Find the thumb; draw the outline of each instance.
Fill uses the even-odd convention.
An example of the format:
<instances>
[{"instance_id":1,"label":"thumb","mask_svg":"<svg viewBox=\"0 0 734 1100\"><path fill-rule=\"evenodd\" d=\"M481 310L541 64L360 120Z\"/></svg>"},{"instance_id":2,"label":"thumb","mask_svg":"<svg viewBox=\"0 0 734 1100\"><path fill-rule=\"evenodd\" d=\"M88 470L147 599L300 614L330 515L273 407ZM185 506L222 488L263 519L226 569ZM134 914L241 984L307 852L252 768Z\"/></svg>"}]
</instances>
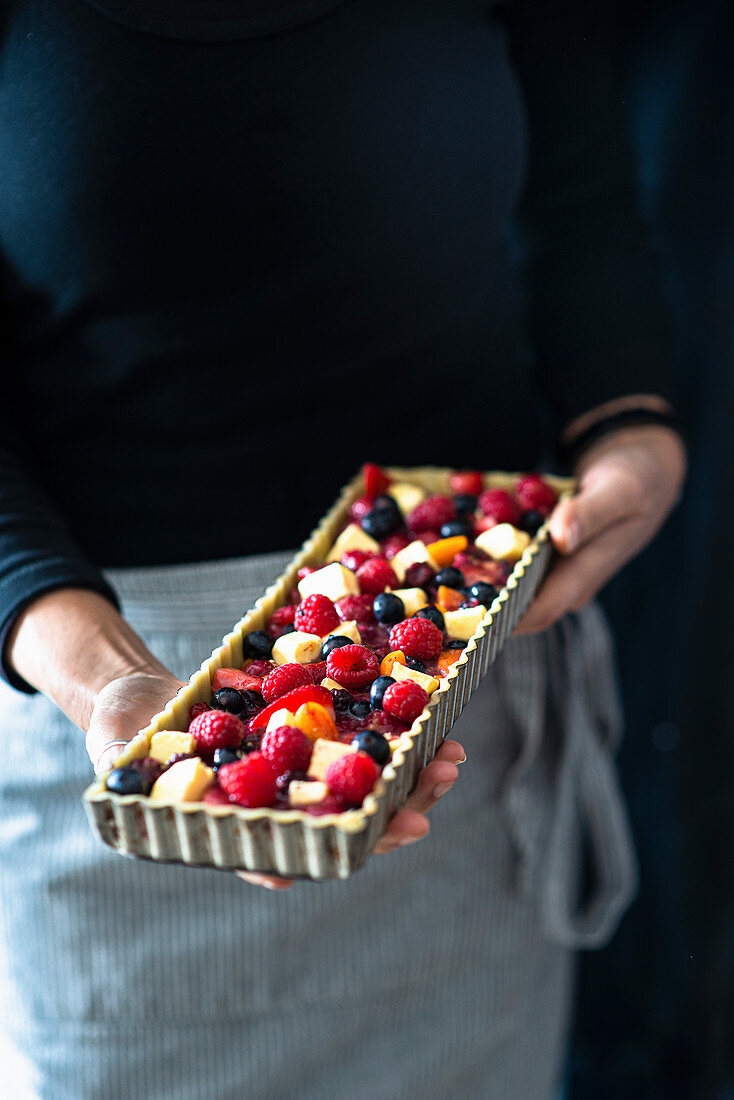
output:
<instances>
[{"instance_id":1,"label":"thumb","mask_svg":"<svg viewBox=\"0 0 734 1100\"><path fill-rule=\"evenodd\" d=\"M549 525L551 537L556 548L563 554L571 554L583 545L620 521L636 513L640 496L640 484L633 471L620 468L617 464L600 462L587 470L582 479L578 494L570 500L562 501L553 512Z\"/></svg>"}]
</instances>

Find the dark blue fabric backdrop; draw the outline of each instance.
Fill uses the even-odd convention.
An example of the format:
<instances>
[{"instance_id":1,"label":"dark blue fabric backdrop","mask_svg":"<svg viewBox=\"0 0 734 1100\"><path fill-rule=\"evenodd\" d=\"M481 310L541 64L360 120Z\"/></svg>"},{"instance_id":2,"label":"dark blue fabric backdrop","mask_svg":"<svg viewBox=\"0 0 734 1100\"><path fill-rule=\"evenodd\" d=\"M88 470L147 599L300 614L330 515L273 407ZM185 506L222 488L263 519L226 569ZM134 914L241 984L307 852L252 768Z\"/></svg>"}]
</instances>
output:
<instances>
[{"instance_id":1,"label":"dark blue fabric backdrop","mask_svg":"<svg viewBox=\"0 0 734 1100\"><path fill-rule=\"evenodd\" d=\"M643 199L661 249L675 332L680 404L690 439L691 467L686 496L663 538L612 584L603 598L616 631L628 729L620 763L640 850L642 893L610 948L581 962L576 1042L571 1067L571 1099L730 1100L734 1097L734 726L730 697L734 680L732 551L734 534L734 84L732 77L734 9L722 0L679 0L623 6L629 63L628 119L639 167Z\"/></svg>"}]
</instances>

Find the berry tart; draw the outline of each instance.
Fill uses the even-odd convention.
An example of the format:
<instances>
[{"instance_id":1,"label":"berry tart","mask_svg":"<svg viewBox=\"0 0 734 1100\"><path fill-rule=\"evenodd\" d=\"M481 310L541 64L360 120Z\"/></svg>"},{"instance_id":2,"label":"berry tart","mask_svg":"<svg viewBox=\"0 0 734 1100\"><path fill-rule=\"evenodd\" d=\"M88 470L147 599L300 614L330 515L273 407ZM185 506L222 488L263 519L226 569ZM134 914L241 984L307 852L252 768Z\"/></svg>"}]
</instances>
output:
<instances>
[{"instance_id":1,"label":"berry tart","mask_svg":"<svg viewBox=\"0 0 734 1100\"><path fill-rule=\"evenodd\" d=\"M545 523L560 494L572 492L572 482L532 474L519 476L460 471L382 469L370 463L348 487L285 572L162 713L127 747L114 768L85 792L86 811L103 840L127 854L199 865L272 871L315 878L344 877L363 863L394 810L407 796L419 768L432 757L536 590L550 552Z\"/></svg>"}]
</instances>

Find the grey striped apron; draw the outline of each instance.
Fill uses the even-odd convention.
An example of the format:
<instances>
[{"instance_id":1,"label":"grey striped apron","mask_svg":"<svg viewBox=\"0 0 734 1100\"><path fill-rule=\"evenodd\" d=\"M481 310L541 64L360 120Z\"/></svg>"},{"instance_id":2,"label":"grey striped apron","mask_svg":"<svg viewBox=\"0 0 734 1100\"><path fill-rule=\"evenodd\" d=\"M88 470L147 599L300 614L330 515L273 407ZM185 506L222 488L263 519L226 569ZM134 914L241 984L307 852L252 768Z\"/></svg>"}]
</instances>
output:
<instances>
[{"instance_id":1,"label":"grey striped apron","mask_svg":"<svg viewBox=\"0 0 734 1100\"><path fill-rule=\"evenodd\" d=\"M634 863L611 763L619 727L607 632L597 609L591 607L540 636L513 639L454 729L469 755L456 787L433 812L429 839L376 859L347 883L299 883L289 892L273 893L244 884L229 874L128 860L104 848L87 827L79 796L91 776L82 734L43 696L26 697L0 684L0 1014L3 1078L14 1100L326 1100L342 1095L355 1100L549 1100L559 1084L571 997L574 947L599 945L610 935L634 888ZM179 676L186 678L280 569L287 555L189 566L109 571L126 616L156 654ZM580 859L585 847L593 869L591 893L579 897Z\"/></svg>"}]
</instances>

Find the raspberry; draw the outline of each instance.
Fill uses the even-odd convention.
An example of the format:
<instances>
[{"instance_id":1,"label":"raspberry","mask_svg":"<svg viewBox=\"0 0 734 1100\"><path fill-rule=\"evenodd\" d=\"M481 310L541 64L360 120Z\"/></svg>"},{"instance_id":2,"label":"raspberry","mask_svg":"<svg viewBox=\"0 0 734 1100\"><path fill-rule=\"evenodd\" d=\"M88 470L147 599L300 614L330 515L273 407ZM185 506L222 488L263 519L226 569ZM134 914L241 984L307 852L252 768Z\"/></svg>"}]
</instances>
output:
<instances>
[{"instance_id":1,"label":"raspberry","mask_svg":"<svg viewBox=\"0 0 734 1100\"><path fill-rule=\"evenodd\" d=\"M289 631L286 629L293 624L297 608L293 605L286 605L276 610L270 618L267 627L269 633L276 640Z\"/></svg>"},{"instance_id":2,"label":"raspberry","mask_svg":"<svg viewBox=\"0 0 734 1100\"><path fill-rule=\"evenodd\" d=\"M189 711L189 717L187 729L189 728L193 720L201 714L211 709L208 703L198 702L193 704Z\"/></svg>"},{"instance_id":3,"label":"raspberry","mask_svg":"<svg viewBox=\"0 0 734 1100\"><path fill-rule=\"evenodd\" d=\"M299 569L297 573L297 577L299 581L304 579L304 578L317 571L316 567L304 566Z\"/></svg>"},{"instance_id":4,"label":"raspberry","mask_svg":"<svg viewBox=\"0 0 734 1100\"><path fill-rule=\"evenodd\" d=\"M482 491L483 485L481 472L473 471L458 471L449 477L449 484L453 493L459 495L467 495L478 496Z\"/></svg>"},{"instance_id":5,"label":"raspberry","mask_svg":"<svg viewBox=\"0 0 734 1100\"><path fill-rule=\"evenodd\" d=\"M409 724L413 722L422 711L429 699L428 693L415 682L406 680L392 684L386 689L383 699L383 711Z\"/></svg>"},{"instance_id":6,"label":"raspberry","mask_svg":"<svg viewBox=\"0 0 734 1100\"><path fill-rule=\"evenodd\" d=\"M294 624L297 630L320 636L326 635L339 624L339 616L332 601L325 595L316 593L305 598L298 606L295 613Z\"/></svg>"},{"instance_id":7,"label":"raspberry","mask_svg":"<svg viewBox=\"0 0 734 1100\"><path fill-rule=\"evenodd\" d=\"M246 671L248 675L255 677L264 678L278 666L272 661L267 660L253 659L245 664L243 671Z\"/></svg>"},{"instance_id":8,"label":"raspberry","mask_svg":"<svg viewBox=\"0 0 734 1100\"><path fill-rule=\"evenodd\" d=\"M267 703L271 703L287 693L299 687L312 684L313 680L310 674L304 666L296 663L288 663L280 666L266 676L262 684L261 692Z\"/></svg>"},{"instance_id":9,"label":"raspberry","mask_svg":"<svg viewBox=\"0 0 734 1100\"><path fill-rule=\"evenodd\" d=\"M358 645L348 645L332 650L327 657L327 673L330 678L344 687L350 687L369 683L379 675L379 663L375 654L365 647Z\"/></svg>"},{"instance_id":10,"label":"raspberry","mask_svg":"<svg viewBox=\"0 0 734 1100\"><path fill-rule=\"evenodd\" d=\"M248 808L254 808L268 806L275 801L277 794L276 771L271 762L260 752L254 752L241 760L221 767L218 772L218 782L230 800Z\"/></svg>"},{"instance_id":11,"label":"raspberry","mask_svg":"<svg viewBox=\"0 0 734 1100\"><path fill-rule=\"evenodd\" d=\"M429 660L439 655L443 647L443 632L431 620L424 618L416 618L403 621L394 625L390 631L389 640L391 650L400 650L407 656L423 660Z\"/></svg>"},{"instance_id":12,"label":"raspberry","mask_svg":"<svg viewBox=\"0 0 734 1100\"><path fill-rule=\"evenodd\" d=\"M388 562L382 558L372 558L359 567L356 573L362 594L370 594L375 595L381 593L388 587L395 588L400 585L396 574Z\"/></svg>"},{"instance_id":13,"label":"raspberry","mask_svg":"<svg viewBox=\"0 0 734 1100\"><path fill-rule=\"evenodd\" d=\"M371 463L365 463L362 468L366 497L371 500L385 492L391 482L379 466Z\"/></svg>"},{"instance_id":14,"label":"raspberry","mask_svg":"<svg viewBox=\"0 0 734 1100\"><path fill-rule=\"evenodd\" d=\"M519 479L516 486L516 494L518 502L523 510L534 510L540 512L545 518L552 512L557 500L557 495L551 487L546 484L540 476L531 474Z\"/></svg>"},{"instance_id":15,"label":"raspberry","mask_svg":"<svg viewBox=\"0 0 734 1100\"><path fill-rule=\"evenodd\" d=\"M428 529L439 531L444 524L452 521L455 517L455 505L451 499L443 495L438 495L429 498L419 504L408 516L407 524L411 531L418 533L423 532Z\"/></svg>"},{"instance_id":16,"label":"raspberry","mask_svg":"<svg viewBox=\"0 0 734 1100\"><path fill-rule=\"evenodd\" d=\"M305 807L305 812L313 816L323 816L328 814L339 813L345 809L344 803L334 795L329 794L322 802Z\"/></svg>"},{"instance_id":17,"label":"raspberry","mask_svg":"<svg viewBox=\"0 0 734 1100\"><path fill-rule=\"evenodd\" d=\"M507 491L500 489L490 489L481 494L478 501L479 508L485 516L492 518L498 523L509 523L515 525L520 521L520 510L513 496Z\"/></svg>"},{"instance_id":18,"label":"raspberry","mask_svg":"<svg viewBox=\"0 0 734 1100\"><path fill-rule=\"evenodd\" d=\"M373 608L373 599L371 595L350 595L341 598L335 605L340 619L345 622L354 620L360 623L374 621Z\"/></svg>"},{"instance_id":19,"label":"raspberry","mask_svg":"<svg viewBox=\"0 0 734 1100\"><path fill-rule=\"evenodd\" d=\"M374 553L358 549L347 551L342 555L341 563L344 567L349 569L354 572L365 562L376 556Z\"/></svg>"},{"instance_id":20,"label":"raspberry","mask_svg":"<svg viewBox=\"0 0 734 1100\"><path fill-rule=\"evenodd\" d=\"M232 805L225 792L216 784L207 789L203 795L201 801L208 804L219 805Z\"/></svg>"},{"instance_id":21,"label":"raspberry","mask_svg":"<svg viewBox=\"0 0 734 1100\"><path fill-rule=\"evenodd\" d=\"M372 790L379 775L379 769L375 761L365 752L353 752L345 755L330 764L325 773L325 781L330 791L347 805L355 807L360 806L366 796Z\"/></svg>"},{"instance_id":22,"label":"raspberry","mask_svg":"<svg viewBox=\"0 0 734 1100\"><path fill-rule=\"evenodd\" d=\"M327 666L326 661L321 661L302 666L307 670L311 677L314 684L320 684L323 679L327 676Z\"/></svg>"},{"instance_id":23,"label":"raspberry","mask_svg":"<svg viewBox=\"0 0 734 1100\"><path fill-rule=\"evenodd\" d=\"M401 550L405 548L411 542L407 535L401 533L397 533L390 536L382 542L381 546L382 552L382 556L389 561Z\"/></svg>"},{"instance_id":24,"label":"raspberry","mask_svg":"<svg viewBox=\"0 0 734 1100\"><path fill-rule=\"evenodd\" d=\"M309 765L313 748L312 743L298 727L284 725L265 733L261 745L261 753L274 767L278 776L286 772L305 772Z\"/></svg>"},{"instance_id":25,"label":"raspberry","mask_svg":"<svg viewBox=\"0 0 734 1100\"><path fill-rule=\"evenodd\" d=\"M351 506L349 514L351 519L359 523L364 516L372 510L372 500L366 497L361 497L356 499Z\"/></svg>"},{"instance_id":26,"label":"raspberry","mask_svg":"<svg viewBox=\"0 0 734 1100\"><path fill-rule=\"evenodd\" d=\"M209 710L195 718L189 727L188 732L194 736L198 750L208 752L225 747L234 748L239 746L244 736L245 730L244 724L239 717L228 712L217 710Z\"/></svg>"}]
</instances>

